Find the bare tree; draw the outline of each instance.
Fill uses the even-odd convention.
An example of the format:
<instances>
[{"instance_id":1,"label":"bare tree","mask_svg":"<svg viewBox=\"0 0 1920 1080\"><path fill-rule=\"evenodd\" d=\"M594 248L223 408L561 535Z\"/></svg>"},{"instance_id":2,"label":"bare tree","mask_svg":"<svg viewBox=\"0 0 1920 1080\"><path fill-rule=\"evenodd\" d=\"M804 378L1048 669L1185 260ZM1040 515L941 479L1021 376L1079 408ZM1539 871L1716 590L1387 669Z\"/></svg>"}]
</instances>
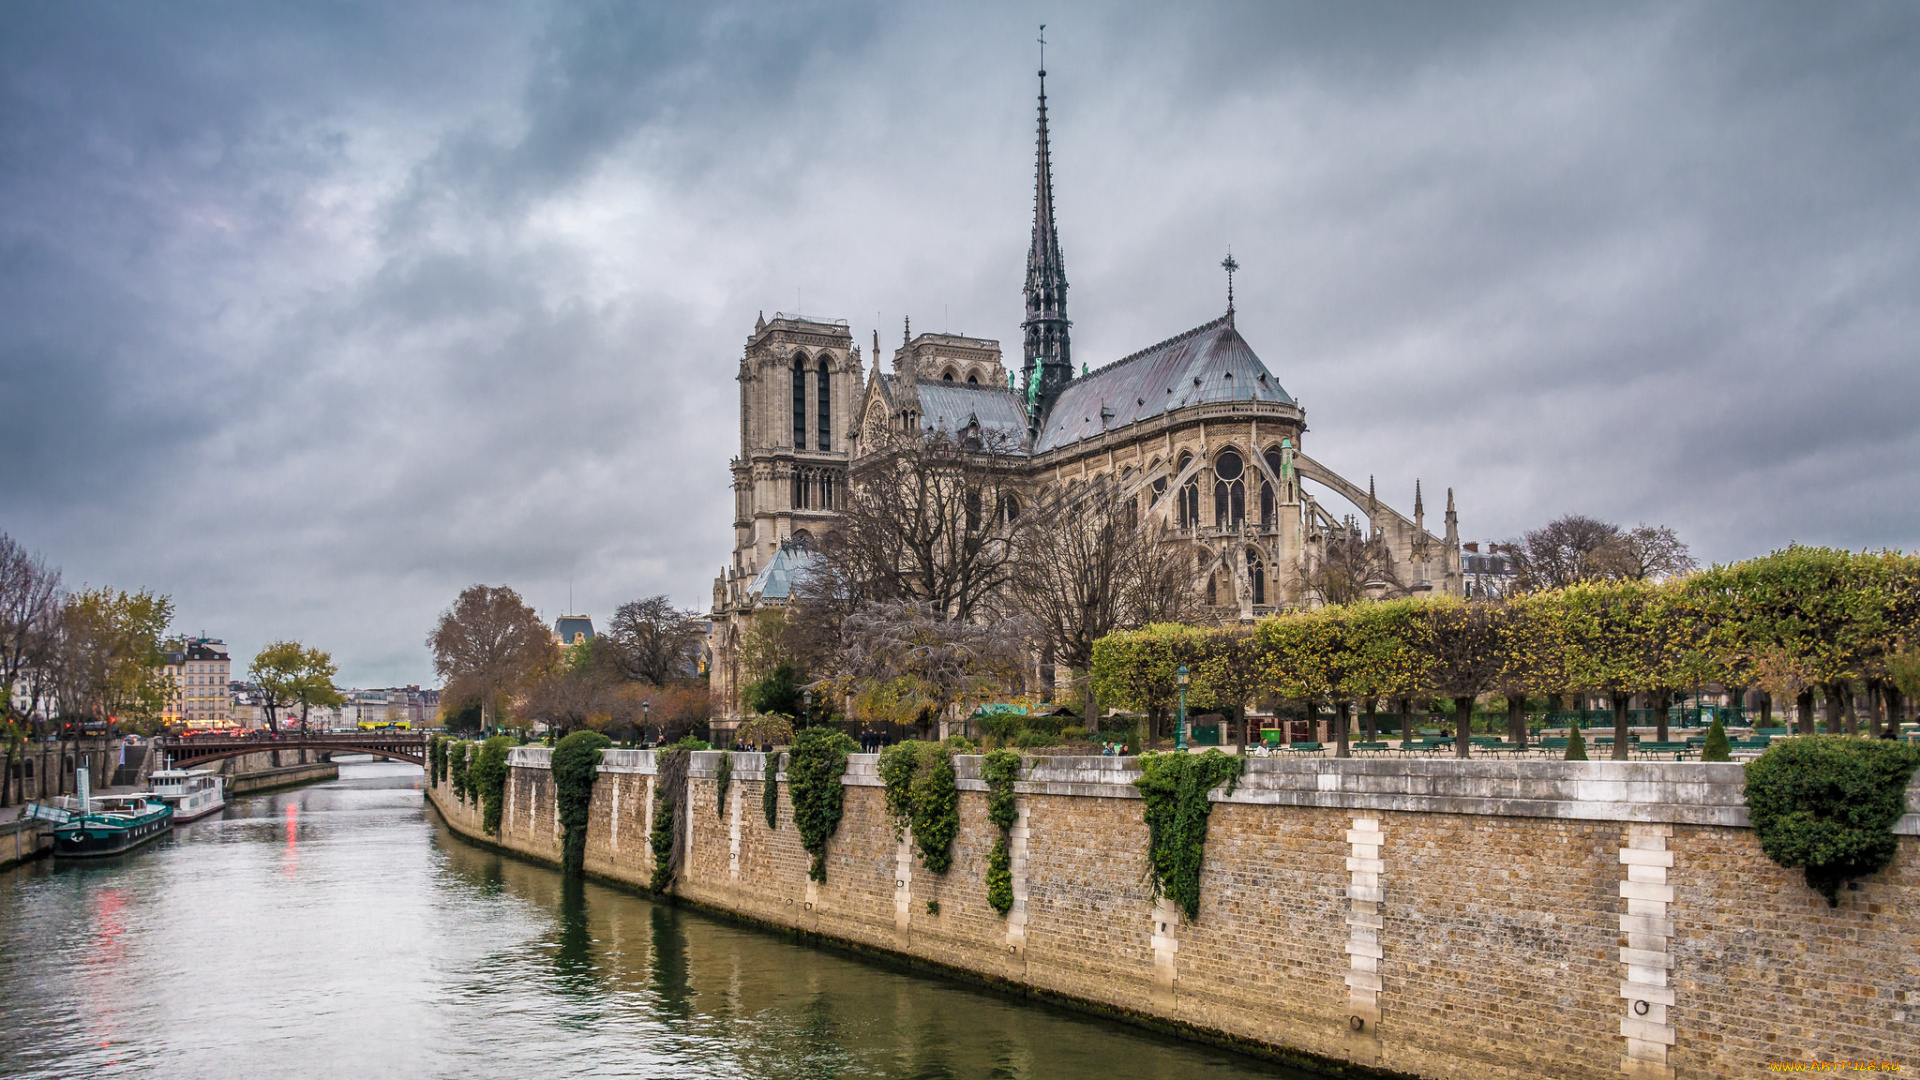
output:
<instances>
[{"instance_id":1,"label":"bare tree","mask_svg":"<svg viewBox=\"0 0 1920 1080\"><path fill-rule=\"evenodd\" d=\"M1532 592L1564 587L1575 583L1616 577L1616 545L1622 533L1618 526L1582 515L1566 515L1541 528L1527 532L1522 539L1506 545L1514 564L1517 592Z\"/></svg>"},{"instance_id":2,"label":"bare tree","mask_svg":"<svg viewBox=\"0 0 1920 1080\"><path fill-rule=\"evenodd\" d=\"M496 715L501 702L557 662L557 647L537 615L512 588L476 584L463 591L426 639L434 654L435 670L446 682L445 697L451 705L477 701L482 705L482 728L486 727L489 709Z\"/></svg>"},{"instance_id":3,"label":"bare tree","mask_svg":"<svg viewBox=\"0 0 1920 1080\"><path fill-rule=\"evenodd\" d=\"M605 731L631 726L639 720L644 690L592 665L574 669L550 667L534 679L527 689L524 711L527 718L545 723L557 737L581 729Z\"/></svg>"},{"instance_id":4,"label":"bare tree","mask_svg":"<svg viewBox=\"0 0 1920 1080\"><path fill-rule=\"evenodd\" d=\"M1599 561L1614 577L1626 580L1660 581L1690 573L1698 566L1687 545L1681 541L1670 527L1641 524L1630 531L1620 533L1601 555Z\"/></svg>"},{"instance_id":5,"label":"bare tree","mask_svg":"<svg viewBox=\"0 0 1920 1080\"><path fill-rule=\"evenodd\" d=\"M0 688L6 695L0 702L0 713L11 712L16 693L26 698L25 713L26 725L18 727L6 741L5 756L0 762L0 807L11 803L11 777L18 756L24 751L27 730L37 726L41 700L51 674L50 667L62 602L59 572L7 535L0 533Z\"/></svg>"},{"instance_id":6,"label":"bare tree","mask_svg":"<svg viewBox=\"0 0 1920 1080\"><path fill-rule=\"evenodd\" d=\"M815 568L827 591L853 605L900 602L925 605L942 617L965 621L984 611L1013 575L1013 534L1021 503L1005 447L996 439L971 434L955 439L935 430L915 435L897 435L891 443L864 458L850 476L846 502L833 532L818 542Z\"/></svg>"},{"instance_id":7,"label":"bare tree","mask_svg":"<svg viewBox=\"0 0 1920 1080\"><path fill-rule=\"evenodd\" d=\"M930 605L895 602L872 605L849 616L845 625L848 671L870 712L883 713L896 722L926 724L938 716L1008 691L1020 683L1031 655L1030 646L1036 628L1029 617L1017 616L985 622L944 618Z\"/></svg>"},{"instance_id":8,"label":"bare tree","mask_svg":"<svg viewBox=\"0 0 1920 1080\"><path fill-rule=\"evenodd\" d=\"M1328 605L1344 605L1371 599L1394 599L1406 596L1410 591L1395 569L1393 557L1383 536L1368 537L1358 523L1350 523L1346 528L1327 538L1323 545L1320 559L1307 569L1297 584L1296 602L1314 599Z\"/></svg>"},{"instance_id":9,"label":"bare tree","mask_svg":"<svg viewBox=\"0 0 1920 1080\"><path fill-rule=\"evenodd\" d=\"M1164 525L1156 515L1141 515L1137 495L1128 497L1109 475L1066 490L1021 517L1014 538L1014 561L1009 594L1010 608L1034 617L1043 635L1044 647L1052 661L1084 674L1090 668L1094 643L1113 631L1192 616L1195 599L1190 558L1167 537ZM1090 717L1092 706L1091 682L1083 679L1082 712Z\"/></svg>"},{"instance_id":10,"label":"bare tree","mask_svg":"<svg viewBox=\"0 0 1920 1080\"><path fill-rule=\"evenodd\" d=\"M616 610L607 635L615 649L613 658L628 678L664 688L670 680L688 675L700 651L698 613L676 609L668 596L660 595L624 603Z\"/></svg>"}]
</instances>

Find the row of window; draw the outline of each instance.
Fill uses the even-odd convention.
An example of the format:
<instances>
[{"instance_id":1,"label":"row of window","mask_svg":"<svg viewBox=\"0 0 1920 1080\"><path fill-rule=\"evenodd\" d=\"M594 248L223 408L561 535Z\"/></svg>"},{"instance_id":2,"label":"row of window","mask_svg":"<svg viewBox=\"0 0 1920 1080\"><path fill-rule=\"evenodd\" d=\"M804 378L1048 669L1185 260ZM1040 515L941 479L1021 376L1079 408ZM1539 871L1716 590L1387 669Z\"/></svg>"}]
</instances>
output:
<instances>
[{"instance_id":1,"label":"row of window","mask_svg":"<svg viewBox=\"0 0 1920 1080\"><path fill-rule=\"evenodd\" d=\"M803 352L793 358L791 392L794 448L806 449L808 444L807 403L807 378L809 371L809 361ZM816 449L827 450L832 449L831 422L831 372L828 358L824 355L818 360L816 376Z\"/></svg>"},{"instance_id":2,"label":"row of window","mask_svg":"<svg viewBox=\"0 0 1920 1080\"><path fill-rule=\"evenodd\" d=\"M799 468L792 473L792 506L796 509L834 510L841 500L840 493L844 486L844 476L835 470Z\"/></svg>"},{"instance_id":3,"label":"row of window","mask_svg":"<svg viewBox=\"0 0 1920 1080\"><path fill-rule=\"evenodd\" d=\"M1279 496L1273 485L1262 476L1250 476L1238 451L1227 448L1215 456L1213 467L1214 524L1219 527L1237 528L1244 524L1247 510L1247 492L1249 479L1258 479L1260 524L1264 529L1276 526ZM1197 474L1186 483L1178 494L1177 511L1178 524L1182 529L1201 525L1201 501L1200 478ZM1277 476L1281 474L1283 461L1280 449L1276 447L1268 450L1265 457L1269 470ZM1183 452L1174 468L1175 475L1186 470L1192 459L1191 452ZM1156 502L1164 493L1167 481L1161 480L1152 485Z\"/></svg>"}]
</instances>

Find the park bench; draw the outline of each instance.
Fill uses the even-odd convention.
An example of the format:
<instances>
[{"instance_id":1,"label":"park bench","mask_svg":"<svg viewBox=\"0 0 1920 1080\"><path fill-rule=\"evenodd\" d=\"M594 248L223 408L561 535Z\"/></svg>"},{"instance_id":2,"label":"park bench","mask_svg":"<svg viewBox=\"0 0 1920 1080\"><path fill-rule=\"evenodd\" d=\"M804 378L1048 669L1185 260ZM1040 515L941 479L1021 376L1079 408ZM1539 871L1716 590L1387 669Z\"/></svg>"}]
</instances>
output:
<instances>
[{"instance_id":1,"label":"park bench","mask_svg":"<svg viewBox=\"0 0 1920 1080\"><path fill-rule=\"evenodd\" d=\"M1385 751L1391 748L1389 743L1384 741L1363 741L1350 744L1350 750L1357 752L1376 752Z\"/></svg>"},{"instance_id":2,"label":"park bench","mask_svg":"<svg viewBox=\"0 0 1920 1080\"><path fill-rule=\"evenodd\" d=\"M1323 750L1322 744L1318 742L1296 742L1287 745L1283 748L1290 752L1297 752L1301 753L1316 752Z\"/></svg>"},{"instance_id":3,"label":"park bench","mask_svg":"<svg viewBox=\"0 0 1920 1080\"><path fill-rule=\"evenodd\" d=\"M1789 728L1783 726L1781 727L1767 727L1763 728L1757 727L1752 730L1753 737L1766 736L1786 736L1790 733Z\"/></svg>"},{"instance_id":4,"label":"park bench","mask_svg":"<svg viewBox=\"0 0 1920 1080\"><path fill-rule=\"evenodd\" d=\"M1565 752L1570 742L1570 737L1545 737L1538 742L1542 749L1549 752Z\"/></svg>"},{"instance_id":5,"label":"park bench","mask_svg":"<svg viewBox=\"0 0 1920 1080\"><path fill-rule=\"evenodd\" d=\"M1416 752L1428 752L1451 746L1452 739L1438 737L1428 737L1412 740L1404 740L1399 748L1403 751Z\"/></svg>"},{"instance_id":6,"label":"park bench","mask_svg":"<svg viewBox=\"0 0 1920 1080\"><path fill-rule=\"evenodd\" d=\"M1669 741L1665 742L1649 740L1644 740L1632 747L1635 752L1654 755L1673 754L1675 760L1680 760L1685 753L1692 749L1686 741Z\"/></svg>"},{"instance_id":7,"label":"park bench","mask_svg":"<svg viewBox=\"0 0 1920 1080\"><path fill-rule=\"evenodd\" d=\"M1735 739L1729 741L1729 750L1765 750L1770 746L1772 736L1759 736L1751 739Z\"/></svg>"}]
</instances>

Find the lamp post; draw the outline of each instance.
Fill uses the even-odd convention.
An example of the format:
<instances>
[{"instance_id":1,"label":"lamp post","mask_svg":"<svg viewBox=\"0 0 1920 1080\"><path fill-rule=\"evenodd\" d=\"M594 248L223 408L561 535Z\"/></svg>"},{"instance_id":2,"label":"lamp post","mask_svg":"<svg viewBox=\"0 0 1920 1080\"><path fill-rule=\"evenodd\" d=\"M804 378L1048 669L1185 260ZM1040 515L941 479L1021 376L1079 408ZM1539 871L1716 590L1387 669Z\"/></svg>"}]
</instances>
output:
<instances>
[{"instance_id":1,"label":"lamp post","mask_svg":"<svg viewBox=\"0 0 1920 1080\"><path fill-rule=\"evenodd\" d=\"M651 700L643 700L642 706L643 710L643 728L650 733L650 712Z\"/></svg>"},{"instance_id":2,"label":"lamp post","mask_svg":"<svg viewBox=\"0 0 1920 1080\"><path fill-rule=\"evenodd\" d=\"M803 728L809 727L811 722L811 715L812 693L810 689L803 691L803 702L804 714L801 726Z\"/></svg>"},{"instance_id":3,"label":"lamp post","mask_svg":"<svg viewBox=\"0 0 1920 1080\"><path fill-rule=\"evenodd\" d=\"M1179 691L1179 700L1175 750L1184 751L1188 748L1186 698L1189 681L1189 672L1187 666L1183 664L1176 669L1176 679Z\"/></svg>"}]
</instances>

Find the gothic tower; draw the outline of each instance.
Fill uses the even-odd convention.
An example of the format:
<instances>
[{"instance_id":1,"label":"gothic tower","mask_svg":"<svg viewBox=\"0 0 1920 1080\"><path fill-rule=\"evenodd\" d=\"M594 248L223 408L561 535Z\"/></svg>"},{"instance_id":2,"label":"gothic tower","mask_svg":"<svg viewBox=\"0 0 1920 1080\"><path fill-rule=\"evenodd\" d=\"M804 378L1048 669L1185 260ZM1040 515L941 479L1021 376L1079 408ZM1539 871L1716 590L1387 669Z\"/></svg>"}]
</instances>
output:
<instances>
[{"instance_id":1,"label":"gothic tower","mask_svg":"<svg viewBox=\"0 0 1920 1080\"><path fill-rule=\"evenodd\" d=\"M1037 432L1050 406L1073 375L1066 304L1067 283L1054 215L1044 79L1046 71L1041 67L1038 116L1035 213L1025 286L1024 357L1023 370L1029 430Z\"/></svg>"}]
</instances>

